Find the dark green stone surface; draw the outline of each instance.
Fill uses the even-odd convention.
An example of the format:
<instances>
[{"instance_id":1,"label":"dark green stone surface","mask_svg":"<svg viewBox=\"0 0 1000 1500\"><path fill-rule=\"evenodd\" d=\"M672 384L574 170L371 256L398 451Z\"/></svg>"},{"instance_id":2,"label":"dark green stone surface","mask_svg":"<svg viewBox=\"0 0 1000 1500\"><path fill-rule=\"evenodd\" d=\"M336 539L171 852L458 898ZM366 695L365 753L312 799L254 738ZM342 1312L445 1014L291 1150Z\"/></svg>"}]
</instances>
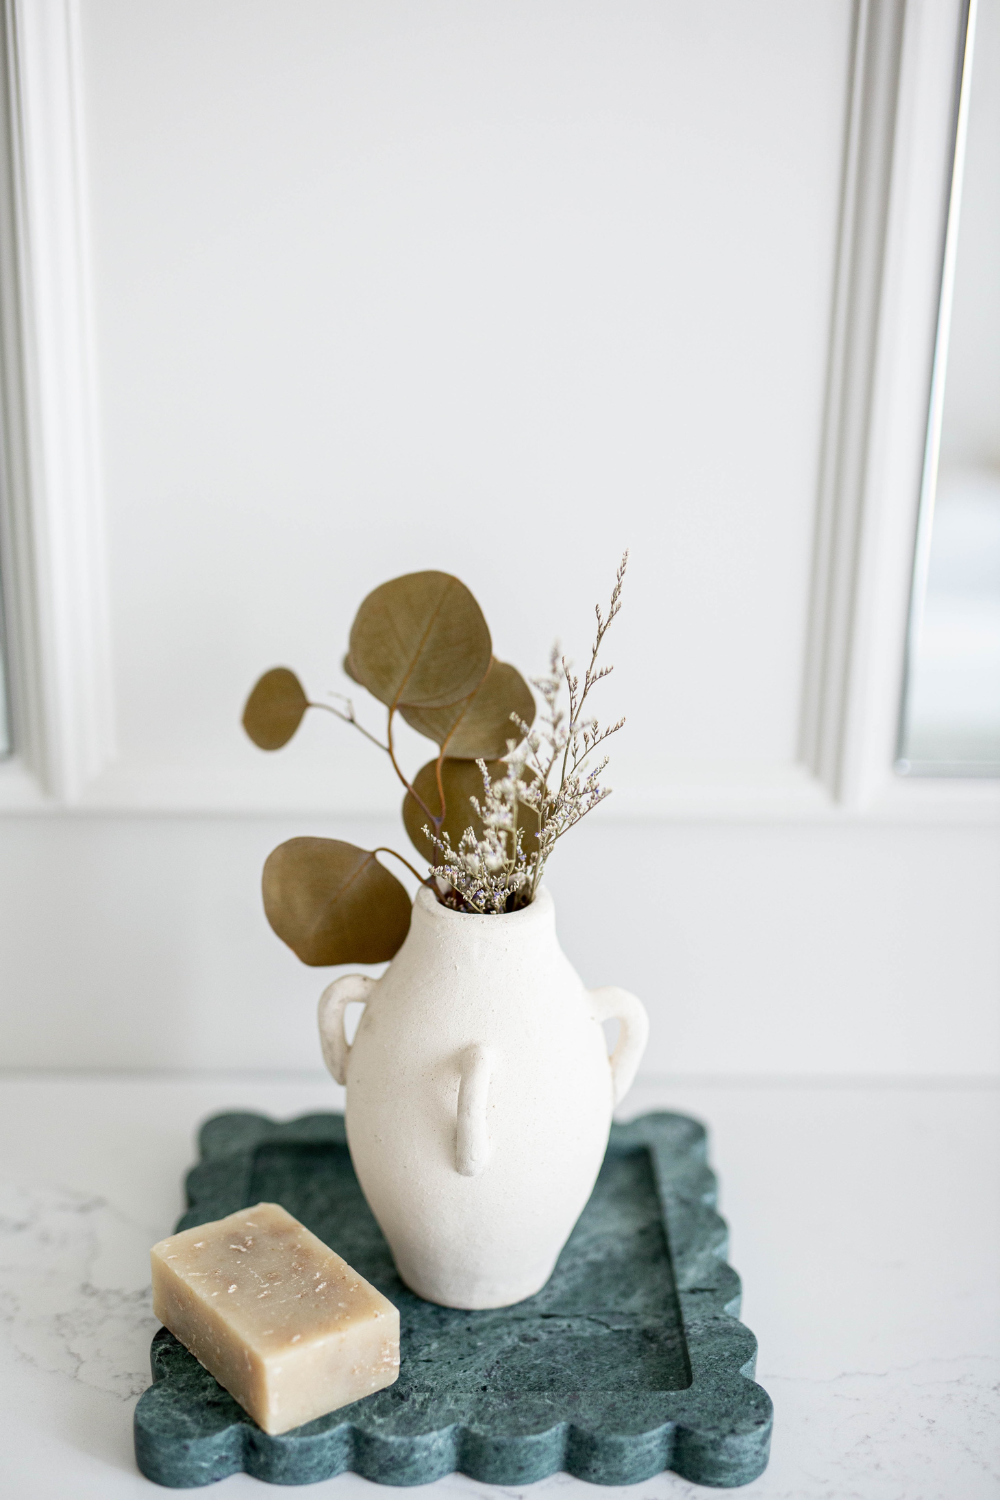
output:
<instances>
[{"instance_id":1,"label":"dark green stone surface","mask_svg":"<svg viewBox=\"0 0 1000 1500\"><path fill-rule=\"evenodd\" d=\"M705 1132L693 1119L657 1113L614 1128L597 1186L546 1287L534 1298L502 1310L464 1313L422 1301L403 1286L353 1173L340 1115L314 1115L282 1125L256 1115L227 1115L210 1120L201 1131L201 1161L188 1176L189 1209L177 1228L207 1222L259 1201L279 1201L391 1299L401 1314L401 1373L396 1385L279 1437L269 1437L165 1329L151 1347L154 1384L141 1398L135 1412L136 1455L143 1474L163 1485L182 1488L207 1484L241 1469L271 1483L304 1484L350 1469L378 1483L422 1484L455 1470L503 1486L529 1483L561 1469L592 1483L629 1484L670 1468L697 1484L734 1487L757 1477L767 1463L772 1415L770 1398L752 1379L757 1341L738 1320L740 1281L724 1261L727 1227L714 1211L715 1181L707 1166Z\"/></svg>"}]
</instances>

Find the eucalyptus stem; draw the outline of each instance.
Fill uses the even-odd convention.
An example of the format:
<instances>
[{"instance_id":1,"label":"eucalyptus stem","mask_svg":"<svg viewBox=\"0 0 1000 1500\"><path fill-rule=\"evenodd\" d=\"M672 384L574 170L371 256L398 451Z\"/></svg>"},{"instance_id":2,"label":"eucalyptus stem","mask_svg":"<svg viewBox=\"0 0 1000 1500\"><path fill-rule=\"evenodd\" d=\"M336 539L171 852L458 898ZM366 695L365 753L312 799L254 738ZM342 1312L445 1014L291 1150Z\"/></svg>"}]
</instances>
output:
<instances>
[{"instance_id":1,"label":"eucalyptus stem","mask_svg":"<svg viewBox=\"0 0 1000 1500\"><path fill-rule=\"evenodd\" d=\"M416 791L412 784L408 780L397 762L393 746L392 731L392 723L395 707L390 707L388 714L387 731L387 750L394 769L399 779L409 793L419 805L429 819L434 823L436 828L440 828L440 820L435 818L421 796Z\"/></svg>"},{"instance_id":2,"label":"eucalyptus stem","mask_svg":"<svg viewBox=\"0 0 1000 1500\"><path fill-rule=\"evenodd\" d=\"M375 854L382 852L387 853L398 860L417 878L421 885L429 885L433 883L434 879L433 873L423 877L409 861L395 850L387 846L378 846L371 852Z\"/></svg>"},{"instance_id":3,"label":"eucalyptus stem","mask_svg":"<svg viewBox=\"0 0 1000 1500\"><path fill-rule=\"evenodd\" d=\"M353 705L350 699L346 699L349 712L346 713L328 704L309 701L309 707L329 712L343 721L354 726L370 741L383 751L388 753L389 747L383 743L360 723L354 715Z\"/></svg>"},{"instance_id":4,"label":"eucalyptus stem","mask_svg":"<svg viewBox=\"0 0 1000 1500\"><path fill-rule=\"evenodd\" d=\"M432 820L434 824L436 834L440 834L446 812L446 800L443 779L443 763L445 756L445 746L441 745L435 768L435 772L441 812L439 817Z\"/></svg>"}]
</instances>

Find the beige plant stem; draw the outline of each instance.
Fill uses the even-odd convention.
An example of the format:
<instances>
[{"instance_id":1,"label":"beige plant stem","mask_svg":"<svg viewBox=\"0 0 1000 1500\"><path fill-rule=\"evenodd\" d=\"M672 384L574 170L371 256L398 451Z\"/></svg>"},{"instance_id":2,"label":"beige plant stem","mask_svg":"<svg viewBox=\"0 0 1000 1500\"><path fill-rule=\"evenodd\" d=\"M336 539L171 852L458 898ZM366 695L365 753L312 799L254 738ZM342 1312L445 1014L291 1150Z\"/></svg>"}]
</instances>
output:
<instances>
[{"instance_id":1,"label":"beige plant stem","mask_svg":"<svg viewBox=\"0 0 1000 1500\"><path fill-rule=\"evenodd\" d=\"M442 811L441 816L436 818L408 780L399 765L394 752L392 737L392 719L396 709L390 709L388 714L387 735L388 743L383 743L360 723L355 715L352 701L348 698L344 698L347 708L346 712L324 703L309 701L309 707L321 709L330 713L356 728L372 743L389 755L393 767L399 779L408 792L412 794L424 812L435 825L438 832L444 817L445 800L439 772L439 788ZM443 756L443 751L438 762L439 767Z\"/></svg>"},{"instance_id":2,"label":"beige plant stem","mask_svg":"<svg viewBox=\"0 0 1000 1500\"><path fill-rule=\"evenodd\" d=\"M435 833L439 835L446 815L446 800L443 781L443 764L445 757L445 743L441 746L435 767L435 773L439 798L440 816L433 820Z\"/></svg>"},{"instance_id":3,"label":"beige plant stem","mask_svg":"<svg viewBox=\"0 0 1000 1500\"><path fill-rule=\"evenodd\" d=\"M395 850L387 846L378 846L371 852L375 854L383 852L394 857L408 869L422 885L428 885L432 883L433 875L422 876L409 861Z\"/></svg>"},{"instance_id":4,"label":"beige plant stem","mask_svg":"<svg viewBox=\"0 0 1000 1500\"><path fill-rule=\"evenodd\" d=\"M348 697L342 700L348 705L346 713L328 704L316 702L310 700L308 706L326 711L357 728L367 739L383 751L388 753L389 747L383 743L360 723L355 716L352 702ZM337 693L338 698L344 696Z\"/></svg>"},{"instance_id":5,"label":"beige plant stem","mask_svg":"<svg viewBox=\"0 0 1000 1500\"><path fill-rule=\"evenodd\" d=\"M414 798L431 821L439 828L441 820L434 817L427 805L408 780L397 762L394 750L392 732L392 722L395 711L394 707L388 711L387 732L387 750L394 769L399 779L406 789Z\"/></svg>"}]
</instances>

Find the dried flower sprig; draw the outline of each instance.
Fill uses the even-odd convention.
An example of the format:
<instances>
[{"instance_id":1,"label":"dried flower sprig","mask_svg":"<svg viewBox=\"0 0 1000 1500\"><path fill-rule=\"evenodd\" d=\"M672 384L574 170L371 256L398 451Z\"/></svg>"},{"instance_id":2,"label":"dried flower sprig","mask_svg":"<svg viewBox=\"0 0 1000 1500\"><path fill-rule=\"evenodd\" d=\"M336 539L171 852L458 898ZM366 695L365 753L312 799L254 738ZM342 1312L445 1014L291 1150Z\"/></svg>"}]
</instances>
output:
<instances>
[{"instance_id":1,"label":"dried flower sprig","mask_svg":"<svg viewBox=\"0 0 1000 1500\"><path fill-rule=\"evenodd\" d=\"M545 706L534 728L512 712L511 717L521 740L509 739L504 776L492 779L484 761L478 762L484 781L484 799L469 798L483 831L480 837L470 825L454 850L446 832L441 838L425 826L424 832L439 855L432 871L450 904L472 912L491 913L515 910L531 903L536 896L547 861L559 839L612 793L600 780L609 762L607 755L587 766L596 749L624 726L624 717L602 729L598 720L583 713L592 689L613 671L612 665L596 665L606 633L619 613L628 557L626 550L619 565L606 617L596 605L597 630L582 683L557 645L553 648L548 675L532 680ZM561 706L564 689L568 706Z\"/></svg>"},{"instance_id":2,"label":"dried flower sprig","mask_svg":"<svg viewBox=\"0 0 1000 1500\"><path fill-rule=\"evenodd\" d=\"M484 792L482 801L472 796L470 802L483 831L480 837L471 825L462 835L457 849L453 849L447 830L440 838L425 827L424 832L440 857L431 871L439 883L441 900L460 909L486 914L513 910L529 903L523 897L530 886L531 866L523 848L524 826L518 822L519 812L517 766L509 764L517 754L515 750L512 756L502 758L508 766L507 775L492 778L484 760L477 762L483 778Z\"/></svg>"}]
</instances>

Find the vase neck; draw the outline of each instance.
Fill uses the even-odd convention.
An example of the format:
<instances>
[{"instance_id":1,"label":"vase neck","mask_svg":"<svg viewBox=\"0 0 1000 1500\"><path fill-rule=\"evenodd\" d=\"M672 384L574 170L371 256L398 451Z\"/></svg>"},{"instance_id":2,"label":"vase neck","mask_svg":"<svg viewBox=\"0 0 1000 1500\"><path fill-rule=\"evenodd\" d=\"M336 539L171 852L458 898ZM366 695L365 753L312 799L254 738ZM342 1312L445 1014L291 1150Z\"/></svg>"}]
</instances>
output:
<instances>
[{"instance_id":1,"label":"vase neck","mask_svg":"<svg viewBox=\"0 0 1000 1500\"><path fill-rule=\"evenodd\" d=\"M421 887L415 898L411 933L421 941L428 940L460 949L473 948L480 953L486 950L530 947L547 944L553 940L555 932L554 907L550 893L542 886L531 905L515 912L489 915L462 913L441 904L427 887Z\"/></svg>"}]
</instances>

